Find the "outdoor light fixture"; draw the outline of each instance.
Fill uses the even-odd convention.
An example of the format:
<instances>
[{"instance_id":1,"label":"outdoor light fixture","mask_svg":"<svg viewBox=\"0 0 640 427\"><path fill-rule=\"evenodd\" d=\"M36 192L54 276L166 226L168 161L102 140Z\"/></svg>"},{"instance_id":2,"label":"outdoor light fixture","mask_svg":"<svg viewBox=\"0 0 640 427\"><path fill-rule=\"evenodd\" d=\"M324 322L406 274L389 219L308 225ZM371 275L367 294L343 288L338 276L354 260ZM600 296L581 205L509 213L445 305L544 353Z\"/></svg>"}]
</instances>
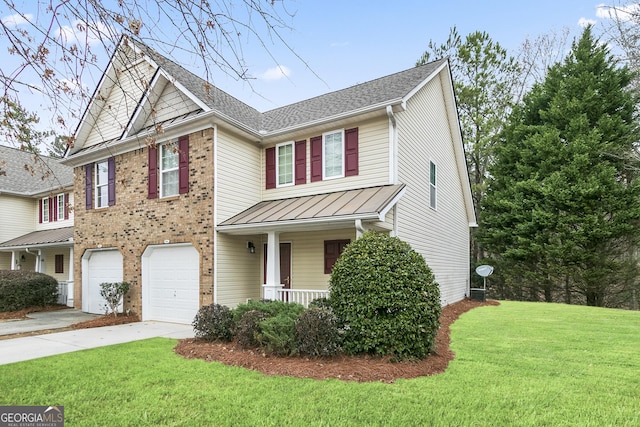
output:
<instances>
[{"instance_id":1,"label":"outdoor light fixture","mask_svg":"<svg viewBox=\"0 0 640 427\"><path fill-rule=\"evenodd\" d=\"M247 242L247 247L250 253L255 253L255 246L253 242L252 241L248 241L250 242Z\"/></svg>"},{"instance_id":2,"label":"outdoor light fixture","mask_svg":"<svg viewBox=\"0 0 640 427\"><path fill-rule=\"evenodd\" d=\"M21 255L21 259L20 257L21 262L24 262L26 259L24 255L25 254Z\"/></svg>"}]
</instances>

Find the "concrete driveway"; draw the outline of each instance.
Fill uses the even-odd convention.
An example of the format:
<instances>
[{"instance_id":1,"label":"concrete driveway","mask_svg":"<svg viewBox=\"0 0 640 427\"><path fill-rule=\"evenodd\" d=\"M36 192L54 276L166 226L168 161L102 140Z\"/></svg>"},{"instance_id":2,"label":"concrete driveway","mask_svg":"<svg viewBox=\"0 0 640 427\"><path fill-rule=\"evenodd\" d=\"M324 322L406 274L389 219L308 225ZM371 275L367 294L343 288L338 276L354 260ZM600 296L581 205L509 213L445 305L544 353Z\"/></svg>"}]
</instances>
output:
<instances>
[{"instance_id":1,"label":"concrete driveway","mask_svg":"<svg viewBox=\"0 0 640 427\"><path fill-rule=\"evenodd\" d=\"M178 339L189 338L194 336L192 325L148 321L119 325L75 330L16 338L12 338L0 340L0 365L93 348L123 343L157 337L162 337ZM65 327L78 322L96 316L83 313L69 313L66 317L60 312L58 316L47 314L59 312L42 312L43 316L36 316L31 320L17 321L21 322L30 322L34 319L33 328L39 323L41 330L46 323L46 329L51 329L52 324L45 321L54 319ZM0 334L5 334L5 331L16 330L17 325L8 326L8 322L0 322ZM32 328L26 324L21 328ZM60 310L64 312L76 310Z\"/></svg>"},{"instance_id":2,"label":"concrete driveway","mask_svg":"<svg viewBox=\"0 0 640 427\"><path fill-rule=\"evenodd\" d=\"M0 320L0 336L38 331L62 328L68 327L72 324L93 319L100 316L94 314L84 313L78 309L73 309L72 308L59 310L30 313L26 319L12 320Z\"/></svg>"}]
</instances>

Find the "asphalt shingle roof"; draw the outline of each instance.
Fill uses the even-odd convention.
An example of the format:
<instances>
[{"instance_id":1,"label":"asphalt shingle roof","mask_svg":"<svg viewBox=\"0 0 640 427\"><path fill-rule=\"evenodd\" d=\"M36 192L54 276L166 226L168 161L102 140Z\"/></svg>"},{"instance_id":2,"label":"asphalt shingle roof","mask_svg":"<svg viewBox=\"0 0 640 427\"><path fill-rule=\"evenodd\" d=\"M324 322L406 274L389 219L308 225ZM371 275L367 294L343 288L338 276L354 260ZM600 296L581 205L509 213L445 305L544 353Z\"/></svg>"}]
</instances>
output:
<instances>
[{"instance_id":1,"label":"asphalt shingle roof","mask_svg":"<svg viewBox=\"0 0 640 427\"><path fill-rule=\"evenodd\" d=\"M73 185L73 168L61 164L58 159L45 156L36 156L32 153L9 147L0 145L0 193L4 192L28 196L36 195L43 192L50 191Z\"/></svg>"},{"instance_id":2,"label":"asphalt shingle roof","mask_svg":"<svg viewBox=\"0 0 640 427\"><path fill-rule=\"evenodd\" d=\"M382 104L403 98L439 68L446 59L440 60L346 88L268 111L262 113L214 86L142 43L134 41L136 46L210 108L240 122L256 132L264 131L272 132L313 122L375 105Z\"/></svg>"}]
</instances>

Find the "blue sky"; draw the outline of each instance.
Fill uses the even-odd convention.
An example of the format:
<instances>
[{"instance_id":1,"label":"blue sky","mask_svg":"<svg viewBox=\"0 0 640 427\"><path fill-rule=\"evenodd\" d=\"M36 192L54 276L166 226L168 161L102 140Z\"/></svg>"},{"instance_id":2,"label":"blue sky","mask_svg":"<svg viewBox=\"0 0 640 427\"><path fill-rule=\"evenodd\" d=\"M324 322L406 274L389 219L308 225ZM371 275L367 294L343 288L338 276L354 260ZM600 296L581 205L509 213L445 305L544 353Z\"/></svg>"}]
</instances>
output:
<instances>
[{"instance_id":1,"label":"blue sky","mask_svg":"<svg viewBox=\"0 0 640 427\"><path fill-rule=\"evenodd\" d=\"M287 10L294 15L286 20L293 29L281 32L286 40L305 63L278 44L267 46L275 60L265 53L264 48L255 42L241 46L252 77L251 84L233 79L223 73L214 74L212 83L237 98L262 111L309 98L413 67L425 50L430 39L440 43L446 40L451 27L456 25L461 36L477 30L485 31L513 55L526 38L567 28L575 35L580 33L582 23L589 22L599 25L604 18L599 17L598 6L603 0L523 0L461 1L404 0L397 1L347 0L339 2L331 0L287 0ZM46 110L40 98L25 96L24 103L28 108L46 116ZM12 59L5 51L6 40L0 39L0 67L8 67ZM188 58L179 62L197 74L201 73L196 62L191 66L184 62L191 62ZM9 14L3 2L0 6L0 19L6 20ZM96 82L85 81L92 91ZM277 71L279 67L286 71L287 77ZM26 2L26 8L34 6Z\"/></svg>"}]
</instances>

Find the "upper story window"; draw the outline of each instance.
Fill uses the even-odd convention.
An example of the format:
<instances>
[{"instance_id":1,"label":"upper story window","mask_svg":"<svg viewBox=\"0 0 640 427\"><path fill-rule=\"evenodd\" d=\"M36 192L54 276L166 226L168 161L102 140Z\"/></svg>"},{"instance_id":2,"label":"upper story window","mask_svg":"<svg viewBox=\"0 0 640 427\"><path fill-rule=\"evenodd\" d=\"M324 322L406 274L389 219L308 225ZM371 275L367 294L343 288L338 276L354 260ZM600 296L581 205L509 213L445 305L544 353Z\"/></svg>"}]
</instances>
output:
<instances>
[{"instance_id":1,"label":"upper story window","mask_svg":"<svg viewBox=\"0 0 640 427\"><path fill-rule=\"evenodd\" d=\"M50 199L48 198L43 198L41 201L41 221L39 222L46 223L50 221Z\"/></svg>"},{"instance_id":2,"label":"upper story window","mask_svg":"<svg viewBox=\"0 0 640 427\"><path fill-rule=\"evenodd\" d=\"M293 185L294 168L293 153L293 142L281 144L276 146L277 153L276 160L277 178L278 176L277 186Z\"/></svg>"},{"instance_id":3,"label":"upper story window","mask_svg":"<svg viewBox=\"0 0 640 427\"><path fill-rule=\"evenodd\" d=\"M432 161L430 161L430 170L429 177L430 175L429 198L429 202L430 208L435 209L437 208L437 169L436 164Z\"/></svg>"},{"instance_id":4,"label":"upper story window","mask_svg":"<svg viewBox=\"0 0 640 427\"><path fill-rule=\"evenodd\" d=\"M160 145L160 183L161 193L160 197L170 197L178 194L179 190L179 151L177 141Z\"/></svg>"},{"instance_id":5,"label":"upper story window","mask_svg":"<svg viewBox=\"0 0 640 427\"><path fill-rule=\"evenodd\" d=\"M322 146L323 154L323 179L336 178L344 177L344 145L343 130L323 134Z\"/></svg>"},{"instance_id":6,"label":"upper story window","mask_svg":"<svg viewBox=\"0 0 640 427\"><path fill-rule=\"evenodd\" d=\"M97 208L104 207L108 206L108 162L106 161L96 163L95 168L95 207Z\"/></svg>"},{"instance_id":7,"label":"upper story window","mask_svg":"<svg viewBox=\"0 0 640 427\"><path fill-rule=\"evenodd\" d=\"M85 205L87 210L94 208L98 208L115 205L115 158L112 157L104 161L85 165ZM68 201L63 201L64 205Z\"/></svg>"},{"instance_id":8,"label":"upper story window","mask_svg":"<svg viewBox=\"0 0 640 427\"><path fill-rule=\"evenodd\" d=\"M64 218L65 218L65 207L66 205L65 200L65 196L64 194L60 194L56 196L56 203L57 219L60 220Z\"/></svg>"},{"instance_id":9,"label":"upper story window","mask_svg":"<svg viewBox=\"0 0 640 427\"><path fill-rule=\"evenodd\" d=\"M150 146L148 149L148 198L153 199L159 197L164 198L184 194L189 192L189 135L184 135L171 142L156 146Z\"/></svg>"},{"instance_id":10,"label":"upper story window","mask_svg":"<svg viewBox=\"0 0 640 427\"><path fill-rule=\"evenodd\" d=\"M46 223L66 220L69 219L69 193L64 193L51 197L43 198L39 200L39 223Z\"/></svg>"}]
</instances>

